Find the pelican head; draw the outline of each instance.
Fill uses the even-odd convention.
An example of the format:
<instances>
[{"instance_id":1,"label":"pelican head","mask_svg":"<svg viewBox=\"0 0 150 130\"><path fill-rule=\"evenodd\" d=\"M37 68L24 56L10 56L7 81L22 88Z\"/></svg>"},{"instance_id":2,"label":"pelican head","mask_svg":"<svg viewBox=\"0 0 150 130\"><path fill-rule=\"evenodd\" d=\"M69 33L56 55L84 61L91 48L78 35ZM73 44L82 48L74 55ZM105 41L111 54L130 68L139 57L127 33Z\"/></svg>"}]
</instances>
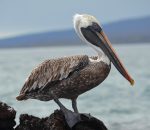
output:
<instances>
[{"instance_id":1,"label":"pelican head","mask_svg":"<svg viewBox=\"0 0 150 130\"><path fill-rule=\"evenodd\" d=\"M99 49L100 52L101 50L114 65L119 72L132 84L130 85L134 85L134 81L129 74L118 57L110 42L108 38L104 32L97 19L93 16L85 14L76 14L75 16L74 14L73 24L74 22L74 27L76 32L80 38L81 39L85 42L94 46Z\"/></svg>"}]
</instances>

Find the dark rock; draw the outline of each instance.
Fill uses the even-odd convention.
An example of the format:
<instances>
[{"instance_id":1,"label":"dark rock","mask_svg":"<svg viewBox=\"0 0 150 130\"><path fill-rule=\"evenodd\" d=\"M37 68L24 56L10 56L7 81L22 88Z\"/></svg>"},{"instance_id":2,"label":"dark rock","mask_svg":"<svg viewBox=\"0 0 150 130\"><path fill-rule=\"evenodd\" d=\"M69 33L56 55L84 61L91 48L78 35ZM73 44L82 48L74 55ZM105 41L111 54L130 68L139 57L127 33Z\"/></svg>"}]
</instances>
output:
<instances>
[{"instance_id":1,"label":"dark rock","mask_svg":"<svg viewBox=\"0 0 150 130\"><path fill-rule=\"evenodd\" d=\"M0 130L14 130L14 128L0 128Z\"/></svg>"},{"instance_id":2,"label":"dark rock","mask_svg":"<svg viewBox=\"0 0 150 130\"><path fill-rule=\"evenodd\" d=\"M32 116L25 114L21 115L20 118L20 123L16 128L15 130L71 130L68 126L65 120L63 113L60 111L56 110L55 112L48 117L40 119L40 118ZM86 116L82 114L81 113L81 117L82 121L77 123L72 129L73 130L107 130L106 126L99 120L93 117L89 118Z\"/></svg>"},{"instance_id":3,"label":"dark rock","mask_svg":"<svg viewBox=\"0 0 150 130\"><path fill-rule=\"evenodd\" d=\"M48 117L40 119L40 118L25 114L21 115L20 118L20 124L17 126L15 130L70 130L68 129L70 128L66 129L68 127L65 121L64 121L65 119L62 113L63 112L61 112L57 110L55 112Z\"/></svg>"},{"instance_id":4,"label":"dark rock","mask_svg":"<svg viewBox=\"0 0 150 130\"><path fill-rule=\"evenodd\" d=\"M7 103L0 102L0 119L4 120L4 119L8 120L6 119L15 119L16 113L16 111L11 107L6 104Z\"/></svg>"},{"instance_id":5,"label":"dark rock","mask_svg":"<svg viewBox=\"0 0 150 130\"><path fill-rule=\"evenodd\" d=\"M107 130L107 129L103 122L99 120L94 117L90 116L92 117L89 118L86 116L82 114L81 115L80 114L81 118L82 121L77 123L72 129L73 130Z\"/></svg>"},{"instance_id":6,"label":"dark rock","mask_svg":"<svg viewBox=\"0 0 150 130\"><path fill-rule=\"evenodd\" d=\"M16 125L16 122L13 120L0 120L0 128L12 128ZM1 130L2 129L0 129L0 130Z\"/></svg>"},{"instance_id":7,"label":"dark rock","mask_svg":"<svg viewBox=\"0 0 150 130\"><path fill-rule=\"evenodd\" d=\"M0 130L15 130L13 128L16 124L15 120L14 120L16 115L16 111L11 107L6 104L7 103L0 102Z\"/></svg>"},{"instance_id":8,"label":"dark rock","mask_svg":"<svg viewBox=\"0 0 150 130\"><path fill-rule=\"evenodd\" d=\"M80 121L74 125L72 129L69 128L64 116L62 112L58 110L55 111L55 112L48 117L44 118L41 118L35 117L31 115L26 114L22 114L20 117L20 123L15 129L16 130L107 130L106 126L103 123L103 122L89 115L84 114L80 114L81 120L82 121ZM16 122L14 120L16 115L16 111L5 103L0 102L0 130L14 130L13 126L14 127L16 124Z\"/></svg>"}]
</instances>

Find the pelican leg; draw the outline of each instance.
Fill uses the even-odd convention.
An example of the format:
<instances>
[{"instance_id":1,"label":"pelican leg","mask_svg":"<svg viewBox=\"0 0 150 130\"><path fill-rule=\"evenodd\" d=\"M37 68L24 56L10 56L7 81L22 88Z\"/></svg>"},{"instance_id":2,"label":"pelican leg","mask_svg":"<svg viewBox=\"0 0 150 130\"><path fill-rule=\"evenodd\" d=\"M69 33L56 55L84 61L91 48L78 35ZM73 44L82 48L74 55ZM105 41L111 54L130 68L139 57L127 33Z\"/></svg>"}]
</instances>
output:
<instances>
[{"instance_id":1,"label":"pelican leg","mask_svg":"<svg viewBox=\"0 0 150 130\"><path fill-rule=\"evenodd\" d=\"M72 98L72 107L74 111L74 112L79 113L78 111L76 99L78 98L74 98L73 100Z\"/></svg>"},{"instance_id":2,"label":"pelican leg","mask_svg":"<svg viewBox=\"0 0 150 130\"><path fill-rule=\"evenodd\" d=\"M69 127L72 128L77 122L81 121L80 115L78 113L72 112L72 111L67 109L58 99L53 93L52 96L54 100L60 108L61 110L64 114L66 121L67 122Z\"/></svg>"}]
</instances>

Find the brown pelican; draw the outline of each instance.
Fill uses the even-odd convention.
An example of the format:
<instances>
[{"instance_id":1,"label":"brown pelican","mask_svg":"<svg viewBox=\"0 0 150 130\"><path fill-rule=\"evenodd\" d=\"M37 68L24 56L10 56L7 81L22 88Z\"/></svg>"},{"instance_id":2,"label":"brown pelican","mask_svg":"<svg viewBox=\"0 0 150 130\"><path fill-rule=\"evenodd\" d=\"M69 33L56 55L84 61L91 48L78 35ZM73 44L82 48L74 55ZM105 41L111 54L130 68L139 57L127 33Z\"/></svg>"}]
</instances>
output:
<instances>
[{"instance_id":1,"label":"brown pelican","mask_svg":"<svg viewBox=\"0 0 150 130\"><path fill-rule=\"evenodd\" d=\"M75 113L79 113L76 104L76 100L78 96L87 91L97 86L102 82L103 82L108 75L110 71L111 67L111 61L119 72L133 85L134 81L128 73L121 62L112 46L110 42L96 18L90 15L85 14L79 15L81 14L75 14L73 21L75 30L79 37L86 43L90 45L94 48L98 55L93 57L90 57L86 55L80 55L47 60L42 63L35 68L27 79L21 91L19 96L16 98L19 100L25 100L30 98L32 99L36 99L44 101L54 100L62 109L62 105L58 99L61 98L71 99L73 108Z\"/></svg>"}]
</instances>

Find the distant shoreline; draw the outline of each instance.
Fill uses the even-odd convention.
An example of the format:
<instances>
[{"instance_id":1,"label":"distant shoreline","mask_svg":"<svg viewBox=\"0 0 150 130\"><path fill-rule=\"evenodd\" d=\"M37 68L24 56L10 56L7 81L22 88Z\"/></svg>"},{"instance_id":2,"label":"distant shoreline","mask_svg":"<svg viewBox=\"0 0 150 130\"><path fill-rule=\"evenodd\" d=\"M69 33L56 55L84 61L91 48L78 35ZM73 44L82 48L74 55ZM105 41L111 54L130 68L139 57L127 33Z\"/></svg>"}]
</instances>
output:
<instances>
[{"instance_id":1,"label":"distant shoreline","mask_svg":"<svg viewBox=\"0 0 150 130\"><path fill-rule=\"evenodd\" d=\"M50 32L44 32L38 33L40 32L33 34L29 34L18 36L13 37L5 39L0 39L0 48L11 48L30 47L36 47L59 46L68 46L81 45L83 44L81 40L79 39L74 30L75 29L67 29L69 30L65 30ZM137 19L132 19L116 22L104 25L103 28L105 32L108 36L110 40L113 44L135 44L144 43L142 42L149 44L150 42L150 17L146 17Z\"/></svg>"},{"instance_id":2,"label":"distant shoreline","mask_svg":"<svg viewBox=\"0 0 150 130\"><path fill-rule=\"evenodd\" d=\"M80 45L59 45L51 46L53 45L48 46L50 45L46 46L33 46L27 47L29 46L22 47L24 46L18 47L6 47L0 48L0 50L4 50L7 49L5 50L10 49L33 49L44 48L48 48L46 47L50 48L53 47L51 48L55 47L53 48L59 47L63 47L61 48L65 47L63 48L68 47L77 47L82 46L80 47L84 46L88 47L87 46L86 44L82 44ZM128 45L129 46L136 45L141 46L146 45L150 45L150 41L149 43L147 42L142 42L142 44L140 43L124 43L118 44L120 43L116 43L114 44L113 42L113 45L118 45L116 46L120 45L118 46L124 46Z\"/></svg>"}]
</instances>

